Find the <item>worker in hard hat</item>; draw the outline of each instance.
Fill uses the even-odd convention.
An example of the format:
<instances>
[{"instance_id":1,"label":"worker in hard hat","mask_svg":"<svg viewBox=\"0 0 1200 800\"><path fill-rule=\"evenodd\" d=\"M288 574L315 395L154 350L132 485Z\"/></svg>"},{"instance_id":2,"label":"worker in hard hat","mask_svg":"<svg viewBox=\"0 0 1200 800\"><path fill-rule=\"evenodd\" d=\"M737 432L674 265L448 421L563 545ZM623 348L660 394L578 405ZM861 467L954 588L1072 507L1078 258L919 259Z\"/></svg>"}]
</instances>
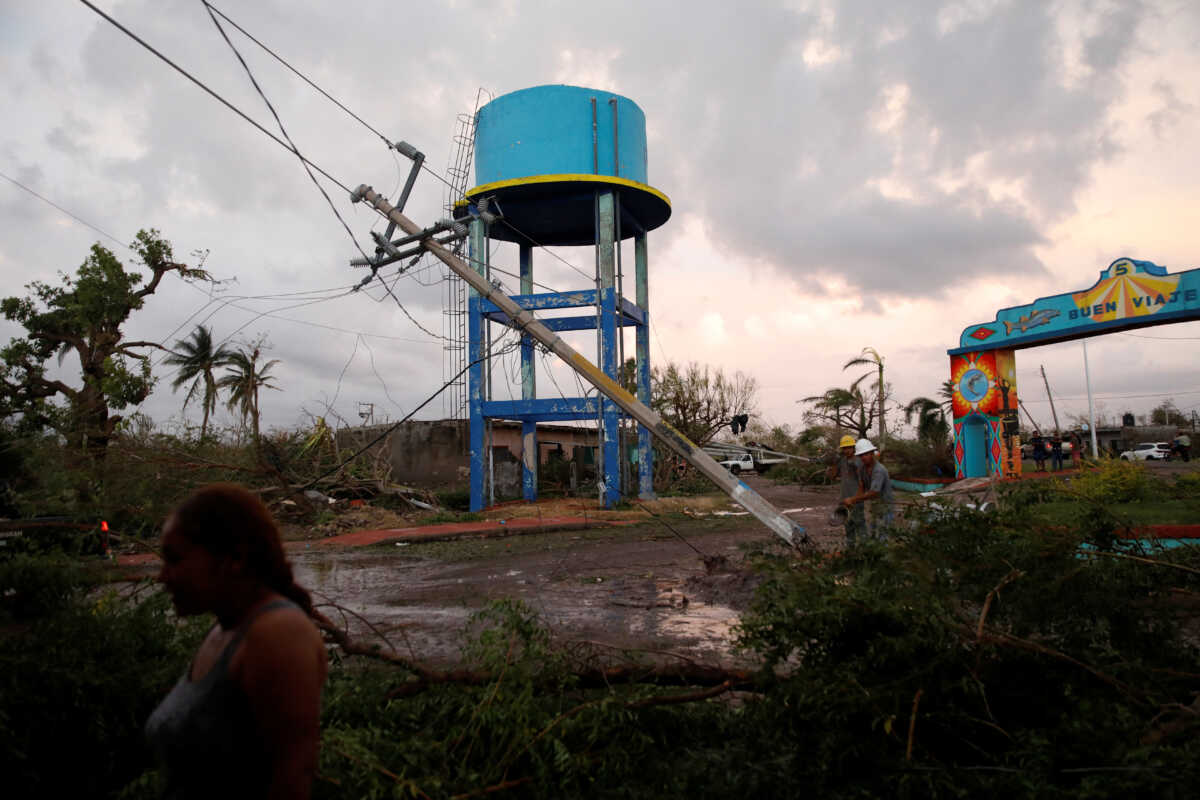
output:
<instances>
[{"instance_id":1,"label":"worker in hard hat","mask_svg":"<svg viewBox=\"0 0 1200 800\"><path fill-rule=\"evenodd\" d=\"M843 501L858 494L860 486L860 461L855 455L855 439L848 434L840 438L838 453L831 457L828 473L831 480L840 479L840 488L839 501ZM847 546L853 546L866 531L865 506L849 507L844 522Z\"/></svg>"},{"instance_id":2,"label":"worker in hard hat","mask_svg":"<svg viewBox=\"0 0 1200 800\"><path fill-rule=\"evenodd\" d=\"M870 501L872 511L869 516L868 535L880 541L887 541L886 529L892 525L894 517L894 498L890 476L885 466L878 461L876 448L868 439L862 438L855 443L854 454L860 461L860 482L859 491L853 496L842 501L852 514L854 509L863 507Z\"/></svg>"}]
</instances>

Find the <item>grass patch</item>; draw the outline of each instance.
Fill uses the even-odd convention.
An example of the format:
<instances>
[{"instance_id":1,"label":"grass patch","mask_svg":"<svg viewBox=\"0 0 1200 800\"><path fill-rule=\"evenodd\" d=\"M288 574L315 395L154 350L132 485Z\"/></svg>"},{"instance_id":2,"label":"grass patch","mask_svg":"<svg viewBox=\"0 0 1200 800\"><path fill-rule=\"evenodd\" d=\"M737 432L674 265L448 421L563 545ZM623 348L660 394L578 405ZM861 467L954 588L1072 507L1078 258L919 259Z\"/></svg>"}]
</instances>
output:
<instances>
[{"instance_id":1,"label":"grass patch","mask_svg":"<svg viewBox=\"0 0 1200 800\"><path fill-rule=\"evenodd\" d=\"M1105 506L1105 510L1119 521L1126 521L1132 525L1170 525L1195 524L1200 521L1200 501L1182 499L1119 503ZM1076 500L1058 500L1039 504L1031 510L1032 516L1038 520L1055 525L1071 525L1077 523L1083 513L1083 504Z\"/></svg>"}]
</instances>

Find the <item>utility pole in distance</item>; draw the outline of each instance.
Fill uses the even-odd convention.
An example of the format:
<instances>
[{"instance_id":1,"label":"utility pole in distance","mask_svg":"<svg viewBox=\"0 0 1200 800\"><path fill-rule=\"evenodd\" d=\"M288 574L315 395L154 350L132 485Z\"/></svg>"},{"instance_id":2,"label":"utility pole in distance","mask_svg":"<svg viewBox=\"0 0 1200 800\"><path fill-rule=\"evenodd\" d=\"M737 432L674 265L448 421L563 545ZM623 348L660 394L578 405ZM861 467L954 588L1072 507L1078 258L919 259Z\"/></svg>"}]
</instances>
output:
<instances>
[{"instance_id":1,"label":"utility pole in distance","mask_svg":"<svg viewBox=\"0 0 1200 800\"><path fill-rule=\"evenodd\" d=\"M1054 422L1056 435L1060 434L1059 420L1058 420L1052 396L1044 368L1044 365L1040 365L1041 372L1047 393L1051 409Z\"/></svg>"}]
</instances>

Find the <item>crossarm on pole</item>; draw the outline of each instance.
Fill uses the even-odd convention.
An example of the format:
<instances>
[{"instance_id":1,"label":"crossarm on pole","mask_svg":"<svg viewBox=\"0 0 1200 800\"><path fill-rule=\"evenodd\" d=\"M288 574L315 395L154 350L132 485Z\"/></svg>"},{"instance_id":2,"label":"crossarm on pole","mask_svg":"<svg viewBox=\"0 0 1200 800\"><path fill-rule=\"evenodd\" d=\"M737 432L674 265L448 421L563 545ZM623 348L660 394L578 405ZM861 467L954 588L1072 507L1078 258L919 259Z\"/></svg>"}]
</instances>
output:
<instances>
[{"instance_id":1,"label":"crossarm on pole","mask_svg":"<svg viewBox=\"0 0 1200 800\"><path fill-rule=\"evenodd\" d=\"M631 394L537 319L531 311L524 309L461 259L435 241L424 240L426 249L510 318L512 325L536 340L560 358L667 446L686 460L787 543L794 546L810 543L805 529L784 515L741 480L726 470L710 456L662 419L659 414ZM350 195L353 202L366 201L402 230L411 235L419 233L422 229L371 188L363 183Z\"/></svg>"}]
</instances>

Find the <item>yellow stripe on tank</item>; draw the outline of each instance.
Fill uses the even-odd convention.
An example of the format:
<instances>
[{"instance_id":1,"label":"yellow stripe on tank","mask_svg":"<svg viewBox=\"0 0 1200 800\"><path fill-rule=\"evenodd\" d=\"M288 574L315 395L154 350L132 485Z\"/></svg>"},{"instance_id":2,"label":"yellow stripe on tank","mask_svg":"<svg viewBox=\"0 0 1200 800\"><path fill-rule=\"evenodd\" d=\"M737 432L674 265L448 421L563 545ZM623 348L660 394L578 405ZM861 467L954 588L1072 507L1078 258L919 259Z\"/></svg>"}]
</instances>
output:
<instances>
[{"instance_id":1,"label":"yellow stripe on tank","mask_svg":"<svg viewBox=\"0 0 1200 800\"><path fill-rule=\"evenodd\" d=\"M655 196L670 206L671 202L664 193L648 185L624 178L599 174L546 174L503 180L477 186L466 191L466 196L471 197L505 188L546 183L558 183L583 182L600 183L631 188L646 192Z\"/></svg>"}]
</instances>

